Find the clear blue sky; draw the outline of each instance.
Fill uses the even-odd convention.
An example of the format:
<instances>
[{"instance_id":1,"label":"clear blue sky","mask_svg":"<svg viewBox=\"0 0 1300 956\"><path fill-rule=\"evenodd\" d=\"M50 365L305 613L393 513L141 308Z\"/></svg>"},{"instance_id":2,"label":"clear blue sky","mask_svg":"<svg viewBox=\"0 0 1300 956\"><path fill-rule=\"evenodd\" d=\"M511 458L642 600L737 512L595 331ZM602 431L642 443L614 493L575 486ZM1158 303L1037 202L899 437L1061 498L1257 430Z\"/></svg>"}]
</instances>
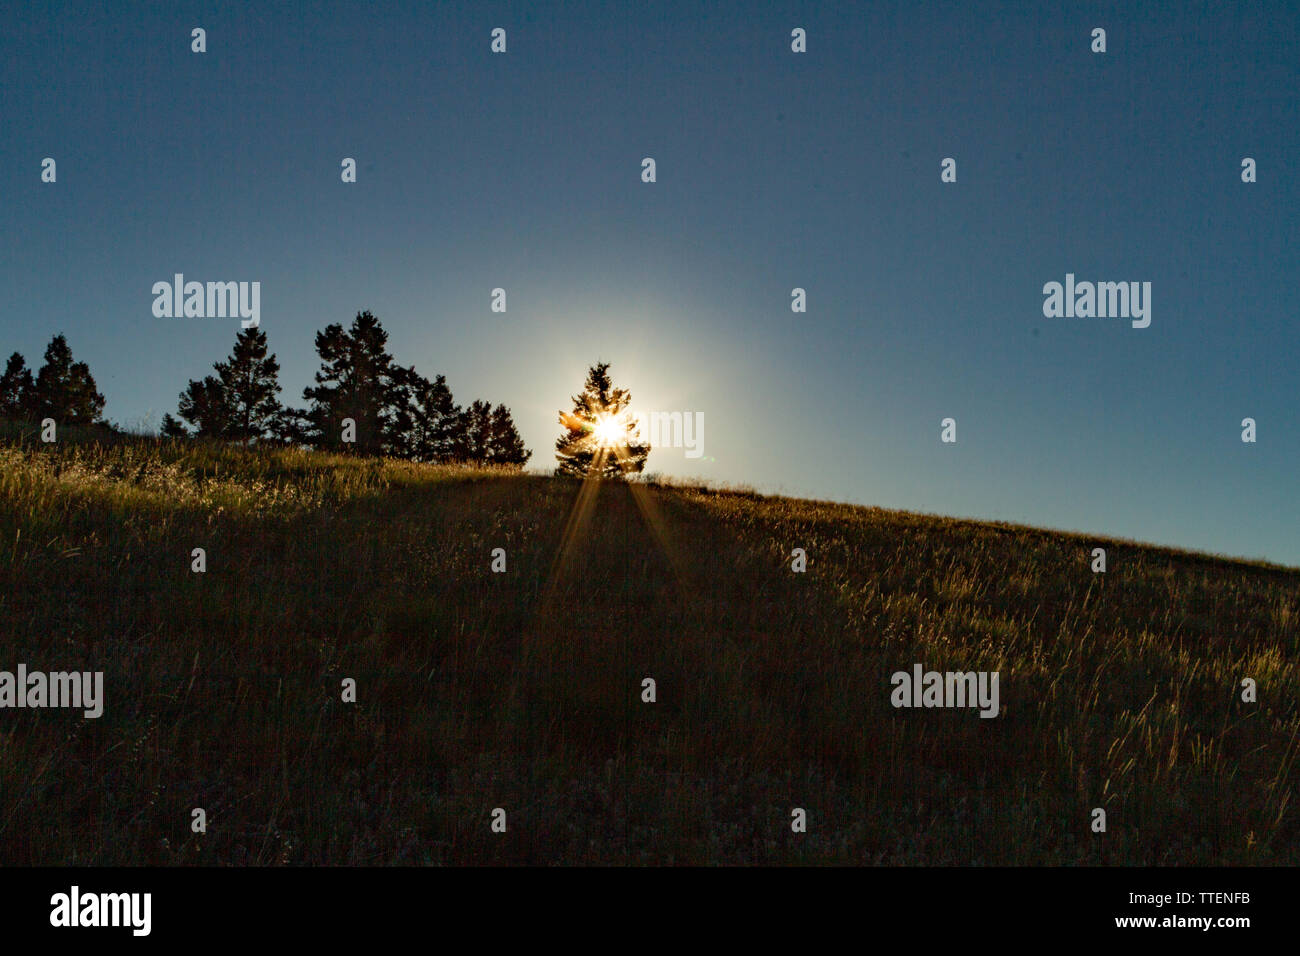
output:
<instances>
[{"instance_id":1,"label":"clear blue sky","mask_svg":"<svg viewBox=\"0 0 1300 956\"><path fill-rule=\"evenodd\" d=\"M37 365L51 335L61 330L98 379L112 421L155 426L185 384L230 352L238 320L154 318L151 284L172 278L261 281L261 324L282 364L283 400L296 405L316 366L313 333L368 308L384 321L397 360L447 377L457 399L508 403L538 466L551 466L557 414L598 358L633 392L634 408L704 412L704 459L666 448L652 453L648 470L753 485L761 490L1086 531L1299 565L1300 339L1296 302L1300 160L1300 21L1295 4L1046 4L818 3L457 3L264 5L183 3L6 6L0 44L3 347ZM1152 323L1043 317L1043 285L1070 272L1080 279L1152 282ZM957 419L958 443L940 444L940 419ZM507 29L508 53L490 54L489 31ZM490 289L506 288L509 312L489 312ZM358 159L358 183L340 182L342 157ZM808 30L808 54L789 51L794 26ZM940 183L940 160L957 159L958 183ZM1258 160L1258 183L1240 182L1242 157ZM192 27L206 28L208 53L190 53ZM1089 52L1094 26L1107 29L1108 53ZM44 156L57 159L58 183L39 182ZM643 156L656 158L658 183L639 181ZM794 286L808 290L808 313L790 312ZM1241 419L1258 421L1258 443L1241 443Z\"/></svg>"}]
</instances>

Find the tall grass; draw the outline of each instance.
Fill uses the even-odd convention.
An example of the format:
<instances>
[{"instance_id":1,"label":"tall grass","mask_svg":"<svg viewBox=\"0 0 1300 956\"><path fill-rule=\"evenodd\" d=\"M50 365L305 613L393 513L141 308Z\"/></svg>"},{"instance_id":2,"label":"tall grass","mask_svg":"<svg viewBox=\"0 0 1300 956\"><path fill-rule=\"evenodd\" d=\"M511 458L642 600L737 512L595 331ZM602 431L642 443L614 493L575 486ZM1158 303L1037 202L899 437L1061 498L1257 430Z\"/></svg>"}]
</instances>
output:
<instances>
[{"instance_id":1,"label":"tall grass","mask_svg":"<svg viewBox=\"0 0 1300 956\"><path fill-rule=\"evenodd\" d=\"M104 670L105 716L38 710L0 710L0 860L4 863L533 863L1228 864L1300 862L1294 796L1300 728L1300 572L1115 541L689 486L604 484L558 563L579 484L515 472L88 434L47 446L15 434L0 445L0 602L6 627L0 669ZM967 710L894 710L888 676L918 662L937 670L999 670L1002 714L988 721ZM1090 573L1091 547L1108 548L1109 572ZM808 810L808 833L791 833L791 808ZM1258 703L1239 700L1243 677L1258 681ZM807 574L789 570L793 547L808 552ZM507 810L507 833L489 831L492 808ZM1089 830L1094 807L1107 809L1107 833ZM358 703L341 702L343 678L357 680ZM492 549L507 551L506 573L490 572ZM191 551L206 549L207 573L191 572ZM656 679L657 702L641 702L643 678ZM206 810L207 833L191 831L192 809Z\"/></svg>"}]
</instances>

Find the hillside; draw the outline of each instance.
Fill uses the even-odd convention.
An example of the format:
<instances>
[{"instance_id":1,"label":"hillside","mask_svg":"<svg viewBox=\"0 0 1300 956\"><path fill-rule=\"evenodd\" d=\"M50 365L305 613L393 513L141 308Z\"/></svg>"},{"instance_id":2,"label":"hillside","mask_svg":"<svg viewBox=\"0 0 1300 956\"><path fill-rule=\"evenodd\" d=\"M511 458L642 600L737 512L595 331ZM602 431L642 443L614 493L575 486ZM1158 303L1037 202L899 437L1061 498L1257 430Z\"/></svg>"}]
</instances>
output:
<instances>
[{"instance_id":1,"label":"hillside","mask_svg":"<svg viewBox=\"0 0 1300 956\"><path fill-rule=\"evenodd\" d=\"M60 710L0 709L0 864L504 863L1300 864L1295 800L1300 723L1300 571L1023 528L688 487L600 485L493 470L75 435L52 447L10 438L0 447L0 591L5 631L0 669L104 671L105 709L97 720ZM1000 714L987 720L971 709L894 709L889 675L919 663L930 669L1000 672ZM1090 550L1106 547L1108 571L1092 573ZM1107 832L1090 831L1092 808L1106 808ZM790 832L794 807L807 810L807 833ZM1257 681L1258 703L1241 702L1239 683ZM506 833L491 832L492 809L507 811ZM206 834L191 832L192 809L206 811ZM807 551L807 572L791 571L792 549ZM193 548L206 550L206 572L191 571ZM341 700L343 679L356 680L356 703ZM656 702L642 702L643 678L656 681ZM492 572L493 548L505 549L506 571Z\"/></svg>"}]
</instances>

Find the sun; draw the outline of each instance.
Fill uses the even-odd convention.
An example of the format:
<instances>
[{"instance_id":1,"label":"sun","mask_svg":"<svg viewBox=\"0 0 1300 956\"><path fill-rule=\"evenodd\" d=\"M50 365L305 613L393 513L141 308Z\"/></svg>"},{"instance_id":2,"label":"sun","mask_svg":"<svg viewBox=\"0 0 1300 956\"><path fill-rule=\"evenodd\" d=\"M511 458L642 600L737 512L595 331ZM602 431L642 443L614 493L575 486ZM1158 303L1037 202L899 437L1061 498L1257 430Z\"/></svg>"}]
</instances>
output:
<instances>
[{"instance_id":1,"label":"sun","mask_svg":"<svg viewBox=\"0 0 1300 956\"><path fill-rule=\"evenodd\" d=\"M596 418L593 431L594 438L601 447L613 447L621 444L624 438L624 427L617 417L610 415L601 415Z\"/></svg>"}]
</instances>

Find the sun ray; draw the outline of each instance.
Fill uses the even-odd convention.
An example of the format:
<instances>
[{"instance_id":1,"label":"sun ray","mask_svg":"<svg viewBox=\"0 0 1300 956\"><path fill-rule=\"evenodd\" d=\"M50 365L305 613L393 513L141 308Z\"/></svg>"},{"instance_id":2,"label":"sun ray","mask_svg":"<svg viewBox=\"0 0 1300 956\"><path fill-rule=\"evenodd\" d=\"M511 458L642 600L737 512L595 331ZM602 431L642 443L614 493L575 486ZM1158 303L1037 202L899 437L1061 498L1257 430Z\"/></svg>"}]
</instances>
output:
<instances>
[{"instance_id":1,"label":"sun ray","mask_svg":"<svg viewBox=\"0 0 1300 956\"><path fill-rule=\"evenodd\" d=\"M658 547L668 562L678 587L682 599L689 604L694 602L696 595L690 584L681 555L669 537L668 526L650 489L636 482L628 482L633 500L640 512L644 523Z\"/></svg>"},{"instance_id":2,"label":"sun ray","mask_svg":"<svg viewBox=\"0 0 1300 956\"><path fill-rule=\"evenodd\" d=\"M601 482L598 476L608 454L605 449L599 449L587 477L583 479L561 535L561 542L549 574L539 610L539 624L549 623L554 615L554 607L561 583L565 578L575 556L577 542L587 527L593 513Z\"/></svg>"}]
</instances>

